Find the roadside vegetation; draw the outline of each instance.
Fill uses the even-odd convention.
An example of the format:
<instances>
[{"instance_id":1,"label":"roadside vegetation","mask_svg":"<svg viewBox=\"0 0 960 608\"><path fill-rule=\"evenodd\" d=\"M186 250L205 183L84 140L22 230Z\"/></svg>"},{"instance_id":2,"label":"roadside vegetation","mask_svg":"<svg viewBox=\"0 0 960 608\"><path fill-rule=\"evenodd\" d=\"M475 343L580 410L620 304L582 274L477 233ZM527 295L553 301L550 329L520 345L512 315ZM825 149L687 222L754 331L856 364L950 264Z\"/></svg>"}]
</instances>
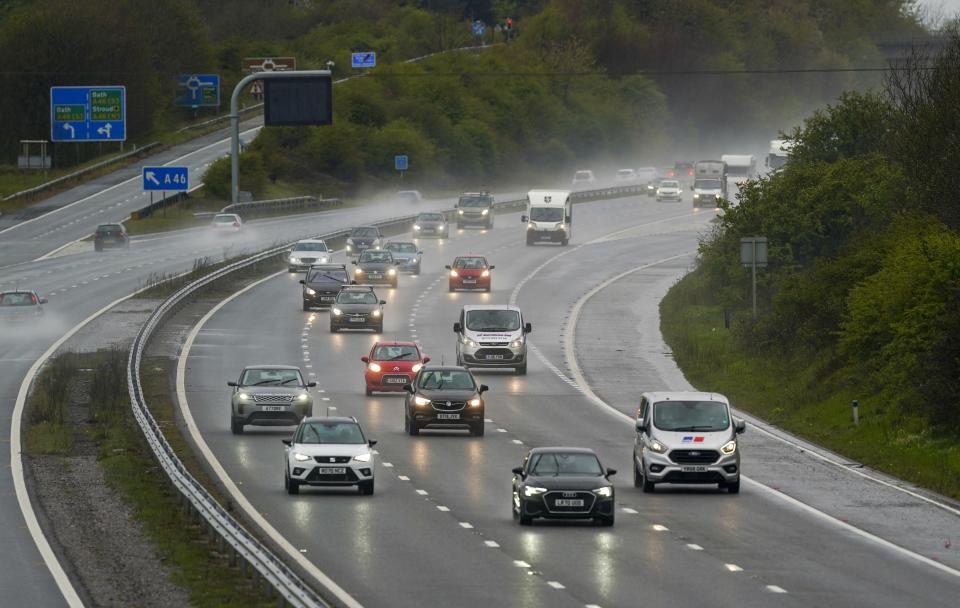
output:
<instances>
[{"instance_id":1,"label":"roadside vegetation","mask_svg":"<svg viewBox=\"0 0 960 608\"><path fill-rule=\"evenodd\" d=\"M938 57L917 56L889 76L880 92L873 94L848 93L815 114L790 135L796 146L784 170L745 187L736 206L726 206L715 230L701 242L699 267L672 289L661 306L664 334L679 364L696 385L727 392L742 407L859 460L960 499L960 201L959 149L956 145L954 125L960 124L960 36L952 33L949 46ZM759 317L753 322L750 309L750 273L740 264L739 240L750 235L768 237L770 265L758 272ZM861 425L852 424L851 400L860 401ZM730 311L731 329L723 328L723 310Z\"/></svg>"},{"instance_id":2,"label":"roadside vegetation","mask_svg":"<svg viewBox=\"0 0 960 608\"><path fill-rule=\"evenodd\" d=\"M276 605L276 600L267 600L247 578L229 565L227 556L217 553L204 537L200 526L185 522L177 493L161 474L132 415L126 384L127 351L108 349L92 353L63 353L52 359L38 377L28 406L27 451L34 456L68 457L74 443L92 441L96 447L97 459L110 485L131 507L163 563L169 567L172 582L190 592L191 606L212 608L226 605L256 608ZM153 412L161 426L172 428L176 425L168 387L171 362L166 359L145 359L144 363L143 388L148 401L157 406ZM168 438L193 471L199 470L190 449L178 433L169 433ZM83 410L78 424L78 412L69 412L77 408ZM134 604L143 598L125 598Z\"/></svg>"}]
</instances>

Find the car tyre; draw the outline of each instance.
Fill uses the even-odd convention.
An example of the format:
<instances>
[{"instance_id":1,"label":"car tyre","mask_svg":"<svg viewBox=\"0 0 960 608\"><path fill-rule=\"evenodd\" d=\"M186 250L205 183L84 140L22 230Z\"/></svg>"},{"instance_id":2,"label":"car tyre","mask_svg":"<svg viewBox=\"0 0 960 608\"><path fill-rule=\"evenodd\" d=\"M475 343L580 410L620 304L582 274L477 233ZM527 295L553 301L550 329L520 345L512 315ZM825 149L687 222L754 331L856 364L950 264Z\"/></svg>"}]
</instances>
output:
<instances>
[{"instance_id":1,"label":"car tyre","mask_svg":"<svg viewBox=\"0 0 960 608\"><path fill-rule=\"evenodd\" d=\"M517 367L515 372L519 375L526 375L527 373L527 362L522 365Z\"/></svg>"},{"instance_id":2,"label":"car tyre","mask_svg":"<svg viewBox=\"0 0 960 608\"><path fill-rule=\"evenodd\" d=\"M358 485L358 490L361 495L374 495L374 480L372 479L367 481L361 481Z\"/></svg>"},{"instance_id":3,"label":"car tyre","mask_svg":"<svg viewBox=\"0 0 960 608\"><path fill-rule=\"evenodd\" d=\"M377 334L382 334L383 332L383 323L380 323L379 325L374 328L374 332Z\"/></svg>"},{"instance_id":4,"label":"car tyre","mask_svg":"<svg viewBox=\"0 0 960 608\"><path fill-rule=\"evenodd\" d=\"M523 500L521 502L517 516L518 521L521 526L531 526L533 519L531 516L525 514L523 508Z\"/></svg>"},{"instance_id":5,"label":"car tyre","mask_svg":"<svg viewBox=\"0 0 960 608\"><path fill-rule=\"evenodd\" d=\"M642 474L636 464L635 456L634 458L633 471L633 484L635 488L642 487L643 483L643 478Z\"/></svg>"},{"instance_id":6,"label":"car tyre","mask_svg":"<svg viewBox=\"0 0 960 608\"><path fill-rule=\"evenodd\" d=\"M409 436L419 436L420 429L416 421L408 418L407 423L407 428Z\"/></svg>"},{"instance_id":7,"label":"car tyre","mask_svg":"<svg viewBox=\"0 0 960 608\"><path fill-rule=\"evenodd\" d=\"M610 517L603 517L596 519L600 526L606 527L610 527L614 526L615 522L615 513L616 512L612 511Z\"/></svg>"},{"instance_id":8,"label":"car tyre","mask_svg":"<svg viewBox=\"0 0 960 608\"><path fill-rule=\"evenodd\" d=\"M569 242L569 239L565 238L561 240L561 246L567 246Z\"/></svg>"},{"instance_id":9,"label":"car tyre","mask_svg":"<svg viewBox=\"0 0 960 608\"><path fill-rule=\"evenodd\" d=\"M412 274L416 276L419 276L421 272L421 266L419 263L414 270Z\"/></svg>"},{"instance_id":10,"label":"car tyre","mask_svg":"<svg viewBox=\"0 0 960 608\"><path fill-rule=\"evenodd\" d=\"M242 420L231 420L231 432L235 435L239 435L243 434L244 430L244 424Z\"/></svg>"},{"instance_id":11,"label":"car tyre","mask_svg":"<svg viewBox=\"0 0 960 608\"><path fill-rule=\"evenodd\" d=\"M305 311L305 312L310 310L310 305L305 299L302 303L302 310Z\"/></svg>"},{"instance_id":12,"label":"car tyre","mask_svg":"<svg viewBox=\"0 0 960 608\"><path fill-rule=\"evenodd\" d=\"M740 483L739 478L736 482L732 482L724 484L727 490L731 494L738 494L740 490Z\"/></svg>"},{"instance_id":13,"label":"car tyre","mask_svg":"<svg viewBox=\"0 0 960 608\"><path fill-rule=\"evenodd\" d=\"M454 285L450 284L448 287L449 292L451 292L451 293L456 291L456 289Z\"/></svg>"},{"instance_id":14,"label":"car tyre","mask_svg":"<svg viewBox=\"0 0 960 608\"><path fill-rule=\"evenodd\" d=\"M490 293L493 286L488 284L485 289L485 292Z\"/></svg>"},{"instance_id":15,"label":"car tyre","mask_svg":"<svg viewBox=\"0 0 960 608\"><path fill-rule=\"evenodd\" d=\"M368 386L366 387L365 388L365 392L366 396L371 396L373 395L373 391Z\"/></svg>"},{"instance_id":16,"label":"car tyre","mask_svg":"<svg viewBox=\"0 0 960 608\"><path fill-rule=\"evenodd\" d=\"M300 488L300 481L289 478L289 475L285 475L285 484L288 495L298 495Z\"/></svg>"},{"instance_id":17,"label":"car tyre","mask_svg":"<svg viewBox=\"0 0 960 608\"><path fill-rule=\"evenodd\" d=\"M483 437L485 432L485 421L480 421L479 423L475 424L471 430L471 435L479 437Z\"/></svg>"},{"instance_id":18,"label":"car tyre","mask_svg":"<svg viewBox=\"0 0 960 608\"><path fill-rule=\"evenodd\" d=\"M338 326L337 328L332 322L330 325L330 333L337 333L339 330Z\"/></svg>"},{"instance_id":19,"label":"car tyre","mask_svg":"<svg viewBox=\"0 0 960 608\"><path fill-rule=\"evenodd\" d=\"M641 485L643 493L654 493L655 489L655 483L650 481L645 477L645 473L641 472L641 477L642 481Z\"/></svg>"}]
</instances>

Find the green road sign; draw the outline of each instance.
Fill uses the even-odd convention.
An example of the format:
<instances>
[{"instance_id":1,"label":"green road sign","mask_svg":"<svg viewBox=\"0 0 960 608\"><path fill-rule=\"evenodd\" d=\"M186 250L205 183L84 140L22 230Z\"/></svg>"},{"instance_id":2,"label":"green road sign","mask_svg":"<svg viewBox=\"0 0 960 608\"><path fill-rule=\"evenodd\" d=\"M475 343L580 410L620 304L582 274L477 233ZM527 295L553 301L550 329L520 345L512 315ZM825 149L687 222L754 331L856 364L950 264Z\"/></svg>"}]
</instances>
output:
<instances>
[{"instance_id":1,"label":"green road sign","mask_svg":"<svg viewBox=\"0 0 960 608\"><path fill-rule=\"evenodd\" d=\"M90 119L94 121L114 121L123 120L123 104L122 95L120 91L116 89L109 89L103 90L91 89L90 93L91 107L91 115Z\"/></svg>"},{"instance_id":2,"label":"green road sign","mask_svg":"<svg viewBox=\"0 0 960 608\"><path fill-rule=\"evenodd\" d=\"M85 105L81 104L62 104L54 106L54 116L56 121L83 121L86 119L85 112Z\"/></svg>"}]
</instances>

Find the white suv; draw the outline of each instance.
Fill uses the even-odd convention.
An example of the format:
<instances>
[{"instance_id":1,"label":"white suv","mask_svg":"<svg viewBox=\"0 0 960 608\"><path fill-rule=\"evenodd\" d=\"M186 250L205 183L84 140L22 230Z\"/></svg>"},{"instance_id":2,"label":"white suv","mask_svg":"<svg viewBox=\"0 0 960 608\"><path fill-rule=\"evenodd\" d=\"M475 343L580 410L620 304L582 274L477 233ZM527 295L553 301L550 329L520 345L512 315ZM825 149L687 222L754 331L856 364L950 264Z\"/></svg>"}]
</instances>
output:
<instances>
[{"instance_id":1,"label":"white suv","mask_svg":"<svg viewBox=\"0 0 960 608\"><path fill-rule=\"evenodd\" d=\"M285 445L284 472L284 484L288 494L298 494L302 485L323 486L357 486L361 494L372 495L374 491L374 478L375 456L372 447L378 442L366 439L355 417L328 417L305 418L299 425L291 439L282 440Z\"/></svg>"}]
</instances>

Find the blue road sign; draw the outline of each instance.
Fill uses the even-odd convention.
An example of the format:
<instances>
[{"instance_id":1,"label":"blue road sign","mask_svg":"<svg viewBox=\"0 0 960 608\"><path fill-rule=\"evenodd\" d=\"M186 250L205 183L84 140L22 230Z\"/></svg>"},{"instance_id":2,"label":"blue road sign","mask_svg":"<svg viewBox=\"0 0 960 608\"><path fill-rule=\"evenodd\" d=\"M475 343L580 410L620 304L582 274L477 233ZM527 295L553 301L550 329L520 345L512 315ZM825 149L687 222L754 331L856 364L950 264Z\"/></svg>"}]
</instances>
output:
<instances>
[{"instance_id":1,"label":"blue road sign","mask_svg":"<svg viewBox=\"0 0 960 608\"><path fill-rule=\"evenodd\" d=\"M51 140L56 142L65 141L126 141L125 86L64 86L51 88L50 103L51 129Z\"/></svg>"},{"instance_id":2,"label":"blue road sign","mask_svg":"<svg viewBox=\"0 0 960 608\"><path fill-rule=\"evenodd\" d=\"M408 155L395 155L395 170L400 171L404 171L408 170Z\"/></svg>"},{"instance_id":3,"label":"blue road sign","mask_svg":"<svg viewBox=\"0 0 960 608\"><path fill-rule=\"evenodd\" d=\"M220 77L216 74L185 74L179 76L175 105L193 107L220 107Z\"/></svg>"},{"instance_id":4,"label":"blue road sign","mask_svg":"<svg viewBox=\"0 0 960 608\"><path fill-rule=\"evenodd\" d=\"M157 166L155 167L144 167L142 171L143 179L143 191L184 191L188 190L188 167L166 166Z\"/></svg>"},{"instance_id":5,"label":"blue road sign","mask_svg":"<svg viewBox=\"0 0 960 608\"><path fill-rule=\"evenodd\" d=\"M484 35L485 31L485 24L479 20L475 20L472 25L472 31L474 36L480 37Z\"/></svg>"},{"instance_id":6,"label":"blue road sign","mask_svg":"<svg viewBox=\"0 0 960 608\"><path fill-rule=\"evenodd\" d=\"M374 52L351 53L351 68L371 68L376 66L376 53Z\"/></svg>"}]
</instances>

